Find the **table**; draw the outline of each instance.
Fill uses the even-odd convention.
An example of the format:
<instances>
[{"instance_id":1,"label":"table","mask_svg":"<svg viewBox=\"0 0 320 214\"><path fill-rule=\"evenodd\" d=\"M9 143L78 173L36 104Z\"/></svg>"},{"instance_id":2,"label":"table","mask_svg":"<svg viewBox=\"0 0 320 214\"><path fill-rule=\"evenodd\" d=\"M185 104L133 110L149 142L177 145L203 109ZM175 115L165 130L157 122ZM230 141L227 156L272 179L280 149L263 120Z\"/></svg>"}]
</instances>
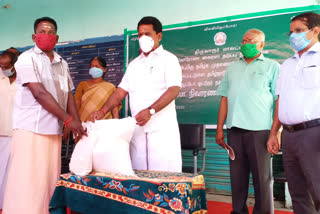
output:
<instances>
[{"instance_id":1,"label":"table","mask_svg":"<svg viewBox=\"0 0 320 214\"><path fill-rule=\"evenodd\" d=\"M68 207L73 211L85 214L120 214L124 213L137 214L148 214L153 213L172 214L176 213L183 214L203 214L207 213L207 205L204 180L203 175L195 175L187 173L175 173L151 171L135 170L136 176L124 176L111 174L93 173L87 176L80 176L70 173L60 175L57 185L50 203L50 210L51 214L66 214L66 207Z\"/></svg>"}]
</instances>

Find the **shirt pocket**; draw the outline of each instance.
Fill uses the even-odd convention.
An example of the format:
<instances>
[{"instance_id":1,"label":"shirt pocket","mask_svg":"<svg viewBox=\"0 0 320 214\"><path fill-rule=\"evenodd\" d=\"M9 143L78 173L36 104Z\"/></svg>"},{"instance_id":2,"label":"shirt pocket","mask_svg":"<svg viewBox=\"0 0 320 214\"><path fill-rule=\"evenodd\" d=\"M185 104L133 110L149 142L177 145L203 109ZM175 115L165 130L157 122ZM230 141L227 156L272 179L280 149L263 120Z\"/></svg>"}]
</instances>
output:
<instances>
[{"instance_id":1,"label":"shirt pocket","mask_svg":"<svg viewBox=\"0 0 320 214\"><path fill-rule=\"evenodd\" d=\"M316 88L320 88L320 66L317 66L313 67L307 67L303 68L302 73L302 79L301 84L302 82L302 87L308 89Z\"/></svg>"},{"instance_id":2,"label":"shirt pocket","mask_svg":"<svg viewBox=\"0 0 320 214\"><path fill-rule=\"evenodd\" d=\"M165 66L161 65L156 65L158 66L153 66L150 72L150 79L152 86L159 89L166 88L167 86L165 76Z\"/></svg>"},{"instance_id":3,"label":"shirt pocket","mask_svg":"<svg viewBox=\"0 0 320 214\"><path fill-rule=\"evenodd\" d=\"M260 90L265 89L267 80L266 74L265 72L257 71L258 72L253 72L247 75L247 83L249 88L257 89Z\"/></svg>"}]
</instances>

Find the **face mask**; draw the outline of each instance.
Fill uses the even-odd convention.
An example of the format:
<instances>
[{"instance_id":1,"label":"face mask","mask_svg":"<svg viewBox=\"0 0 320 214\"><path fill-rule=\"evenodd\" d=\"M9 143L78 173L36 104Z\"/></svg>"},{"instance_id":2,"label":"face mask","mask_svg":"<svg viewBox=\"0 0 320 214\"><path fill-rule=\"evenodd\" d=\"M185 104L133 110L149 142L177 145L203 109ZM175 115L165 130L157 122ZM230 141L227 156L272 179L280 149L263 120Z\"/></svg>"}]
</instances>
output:
<instances>
[{"instance_id":1,"label":"face mask","mask_svg":"<svg viewBox=\"0 0 320 214\"><path fill-rule=\"evenodd\" d=\"M242 45L240 49L241 52L244 56L245 57L250 59L251 58L255 57L259 52L256 47L257 44L251 44L247 43L243 45Z\"/></svg>"},{"instance_id":2,"label":"face mask","mask_svg":"<svg viewBox=\"0 0 320 214\"><path fill-rule=\"evenodd\" d=\"M4 75L8 77L12 76L15 72L11 70L13 69L11 68L6 70L2 70L2 68L0 68L0 69Z\"/></svg>"},{"instance_id":3,"label":"face mask","mask_svg":"<svg viewBox=\"0 0 320 214\"><path fill-rule=\"evenodd\" d=\"M149 53L152 49L154 45L154 41L151 37L143 35L143 36L140 37L139 41L140 49L145 53Z\"/></svg>"},{"instance_id":4,"label":"face mask","mask_svg":"<svg viewBox=\"0 0 320 214\"><path fill-rule=\"evenodd\" d=\"M290 43L290 46L297 51L300 51L306 48L311 42L311 41L306 38L306 33L310 32L312 30L308 30L310 31L299 33L293 33L291 34L289 39Z\"/></svg>"},{"instance_id":5,"label":"face mask","mask_svg":"<svg viewBox=\"0 0 320 214\"><path fill-rule=\"evenodd\" d=\"M49 51L54 49L56 43L57 37L56 35L48 34L36 34L36 44L40 49L44 51Z\"/></svg>"},{"instance_id":6,"label":"face mask","mask_svg":"<svg viewBox=\"0 0 320 214\"><path fill-rule=\"evenodd\" d=\"M103 74L103 70L99 68L95 67L91 67L93 68L90 68L89 73L92 77L92 78L97 79L95 78L100 78Z\"/></svg>"}]
</instances>

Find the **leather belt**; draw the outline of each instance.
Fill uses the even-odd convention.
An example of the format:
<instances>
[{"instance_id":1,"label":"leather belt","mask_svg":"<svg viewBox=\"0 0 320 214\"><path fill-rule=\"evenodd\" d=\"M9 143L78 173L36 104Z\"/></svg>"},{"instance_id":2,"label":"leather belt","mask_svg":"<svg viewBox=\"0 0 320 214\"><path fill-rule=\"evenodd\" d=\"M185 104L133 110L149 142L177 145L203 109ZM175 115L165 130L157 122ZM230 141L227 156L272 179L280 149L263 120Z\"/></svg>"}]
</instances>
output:
<instances>
[{"instance_id":1,"label":"leather belt","mask_svg":"<svg viewBox=\"0 0 320 214\"><path fill-rule=\"evenodd\" d=\"M320 126L320 118L318 119L316 119L300 123L299 124L289 125L282 124L284 129L290 132L293 132L305 129L314 127L319 126Z\"/></svg>"}]
</instances>

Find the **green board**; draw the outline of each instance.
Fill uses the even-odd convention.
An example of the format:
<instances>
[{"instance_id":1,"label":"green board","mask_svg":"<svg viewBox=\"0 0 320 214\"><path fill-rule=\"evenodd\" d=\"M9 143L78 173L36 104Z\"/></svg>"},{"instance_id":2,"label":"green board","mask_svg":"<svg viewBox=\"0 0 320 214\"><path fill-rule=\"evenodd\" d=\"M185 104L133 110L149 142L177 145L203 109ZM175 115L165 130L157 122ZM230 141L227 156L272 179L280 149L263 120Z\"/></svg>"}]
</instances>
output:
<instances>
[{"instance_id":1,"label":"green board","mask_svg":"<svg viewBox=\"0 0 320 214\"><path fill-rule=\"evenodd\" d=\"M289 30L290 21L292 17L303 12L309 11L320 12L320 6L316 6L311 6L255 13L215 19L203 21L164 26L163 38L161 43L165 49L176 55L179 59L183 74L183 79L181 91L176 101L176 106L179 123L217 124L217 120L220 98L221 97L216 95L216 90L228 66L233 62L239 59L241 55L240 50L240 42L245 32L250 29L255 28L262 30L266 36L266 45L263 52L266 57L277 60L280 63L295 54L289 45L288 37L286 34ZM131 61L138 56L139 50L137 31L125 31L125 40L127 52L127 62Z\"/></svg>"}]
</instances>

